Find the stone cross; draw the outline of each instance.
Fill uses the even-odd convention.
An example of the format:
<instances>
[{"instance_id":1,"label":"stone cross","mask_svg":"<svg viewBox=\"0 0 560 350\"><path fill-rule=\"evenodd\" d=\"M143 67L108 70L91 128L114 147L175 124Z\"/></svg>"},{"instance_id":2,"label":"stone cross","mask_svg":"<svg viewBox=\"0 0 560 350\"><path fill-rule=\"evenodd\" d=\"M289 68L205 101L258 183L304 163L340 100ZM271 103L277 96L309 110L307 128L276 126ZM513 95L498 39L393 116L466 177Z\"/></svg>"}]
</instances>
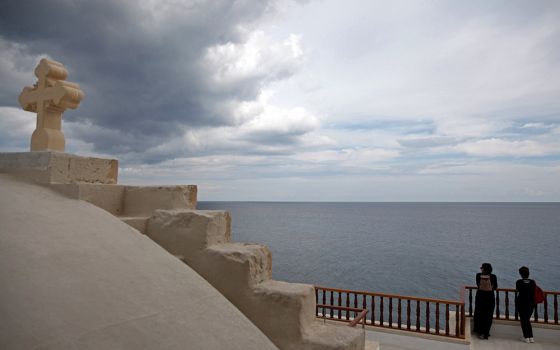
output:
<instances>
[{"instance_id":1,"label":"stone cross","mask_svg":"<svg viewBox=\"0 0 560 350\"><path fill-rule=\"evenodd\" d=\"M83 98L84 94L78 84L65 81L68 73L61 63L47 59L42 59L35 70L38 81L33 87L25 87L19 96L19 101L24 110L37 113L37 121L36 128L31 137L31 151L57 151L64 152L65 146L65 140L64 135L61 130L62 114L67 108L76 109Z\"/></svg>"}]
</instances>

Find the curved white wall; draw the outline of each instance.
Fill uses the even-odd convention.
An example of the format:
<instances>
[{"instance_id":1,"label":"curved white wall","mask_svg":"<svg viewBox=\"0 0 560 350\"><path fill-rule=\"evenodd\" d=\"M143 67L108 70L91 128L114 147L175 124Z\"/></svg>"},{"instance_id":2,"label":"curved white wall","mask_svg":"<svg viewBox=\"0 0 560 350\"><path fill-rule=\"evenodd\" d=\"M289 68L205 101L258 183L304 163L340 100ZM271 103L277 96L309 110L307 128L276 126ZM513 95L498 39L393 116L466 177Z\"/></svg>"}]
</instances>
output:
<instances>
[{"instance_id":1,"label":"curved white wall","mask_svg":"<svg viewBox=\"0 0 560 350\"><path fill-rule=\"evenodd\" d=\"M0 175L0 312L0 349L59 349L64 348L97 349L275 349L274 345L252 323L209 284L189 267L170 255L155 243L105 211L85 202L65 198L45 188L17 181L5 175Z\"/></svg>"}]
</instances>

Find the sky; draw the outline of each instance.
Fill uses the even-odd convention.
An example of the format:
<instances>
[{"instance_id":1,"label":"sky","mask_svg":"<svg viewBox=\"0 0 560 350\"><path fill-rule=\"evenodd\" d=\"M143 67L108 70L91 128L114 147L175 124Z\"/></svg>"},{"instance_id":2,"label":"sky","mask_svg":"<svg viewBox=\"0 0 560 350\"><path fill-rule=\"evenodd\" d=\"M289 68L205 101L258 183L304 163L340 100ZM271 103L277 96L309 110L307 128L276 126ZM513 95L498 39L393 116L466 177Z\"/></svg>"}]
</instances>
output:
<instances>
[{"instance_id":1,"label":"sky","mask_svg":"<svg viewBox=\"0 0 560 350\"><path fill-rule=\"evenodd\" d=\"M62 117L67 153L119 159L119 182L131 184L198 184L199 200L294 201L560 201L560 1L509 1L237 0L144 0L136 1L16 0L0 2L0 152L27 152L36 117L20 108L17 98L23 87L35 83L34 68L43 56L63 63L69 71L68 80L80 84L86 96L77 110L67 110Z\"/></svg>"}]
</instances>

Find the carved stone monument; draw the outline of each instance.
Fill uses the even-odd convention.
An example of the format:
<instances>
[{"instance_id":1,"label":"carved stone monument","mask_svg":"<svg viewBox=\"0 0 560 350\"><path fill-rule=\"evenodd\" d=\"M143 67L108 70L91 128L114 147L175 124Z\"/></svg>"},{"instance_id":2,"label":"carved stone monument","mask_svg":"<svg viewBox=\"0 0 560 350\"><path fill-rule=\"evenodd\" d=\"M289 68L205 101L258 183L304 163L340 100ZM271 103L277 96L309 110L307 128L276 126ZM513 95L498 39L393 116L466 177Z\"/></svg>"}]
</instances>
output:
<instances>
[{"instance_id":1,"label":"carved stone monument","mask_svg":"<svg viewBox=\"0 0 560 350\"><path fill-rule=\"evenodd\" d=\"M68 73L61 63L47 59L42 59L35 70L38 80L33 87L25 87L19 97L19 101L24 110L38 113L36 128L31 137L31 152L5 153L0 153L0 173L9 173L21 178L44 184L116 184L118 175L118 161L114 159L106 159L80 156L64 153L65 147L65 138L61 130L62 114L67 108L76 109L85 95L78 84L65 81Z\"/></svg>"},{"instance_id":2,"label":"carved stone monument","mask_svg":"<svg viewBox=\"0 0 560 350\"><path fill-rule=\"evenodd\" d=\"M65 148L65 138L61 128L61 124L62 114L67 108L76 109L84 96L83 92L77 84L66 81L68 73L64 66L60 63L52 60L42 59L35 70L38 81L33 87L25 87L19 97L19 101L24 110L37 113L37 121L36 128L31 137L31 151L57 151L64 152Z\"/></svg>"}]
</instances>

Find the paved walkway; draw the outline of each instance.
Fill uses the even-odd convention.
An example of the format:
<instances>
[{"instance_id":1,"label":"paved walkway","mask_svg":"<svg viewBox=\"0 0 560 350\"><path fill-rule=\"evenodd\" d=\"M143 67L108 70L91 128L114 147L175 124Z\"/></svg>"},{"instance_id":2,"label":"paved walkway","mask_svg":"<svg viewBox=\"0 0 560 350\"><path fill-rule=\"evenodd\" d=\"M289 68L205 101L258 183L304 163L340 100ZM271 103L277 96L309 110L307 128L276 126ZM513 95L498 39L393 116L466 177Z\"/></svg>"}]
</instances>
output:
<instances>
[{"instance_id":1,"label":"paved walkway","mask_svg":"<svg viewBox=\"0 0 560 350\"><path fill-rule=\"evenodd\" d=\"M539 342L537 338L536 343L529 344L521 342L519 339L515 339L496 337L492 337L488 340L483 340L473 337L471 340L470 349L473 350L560 350L560 343L553 343ZM381 343L379 350L407 350L406 348L402 348L391 346L385 346Z\"/></svg>"},{"instance_id":2,"label":"paved walkway","mask_svg":"<svg viewBox=\"0 0 560 350\"><path fill-rule=\"evenodd\" d=\"M540 342L537 338L535 343L529 344L523 342L518 339L514 339L503 337L498 336L496 337L492 336L487 340L483 340L473 337L471 340L470 350L475 350L546 350L556 350L560 349L560 343L552 343ZM380 350L385 350L382 346Z\"/></svg>"}]
</instances>

